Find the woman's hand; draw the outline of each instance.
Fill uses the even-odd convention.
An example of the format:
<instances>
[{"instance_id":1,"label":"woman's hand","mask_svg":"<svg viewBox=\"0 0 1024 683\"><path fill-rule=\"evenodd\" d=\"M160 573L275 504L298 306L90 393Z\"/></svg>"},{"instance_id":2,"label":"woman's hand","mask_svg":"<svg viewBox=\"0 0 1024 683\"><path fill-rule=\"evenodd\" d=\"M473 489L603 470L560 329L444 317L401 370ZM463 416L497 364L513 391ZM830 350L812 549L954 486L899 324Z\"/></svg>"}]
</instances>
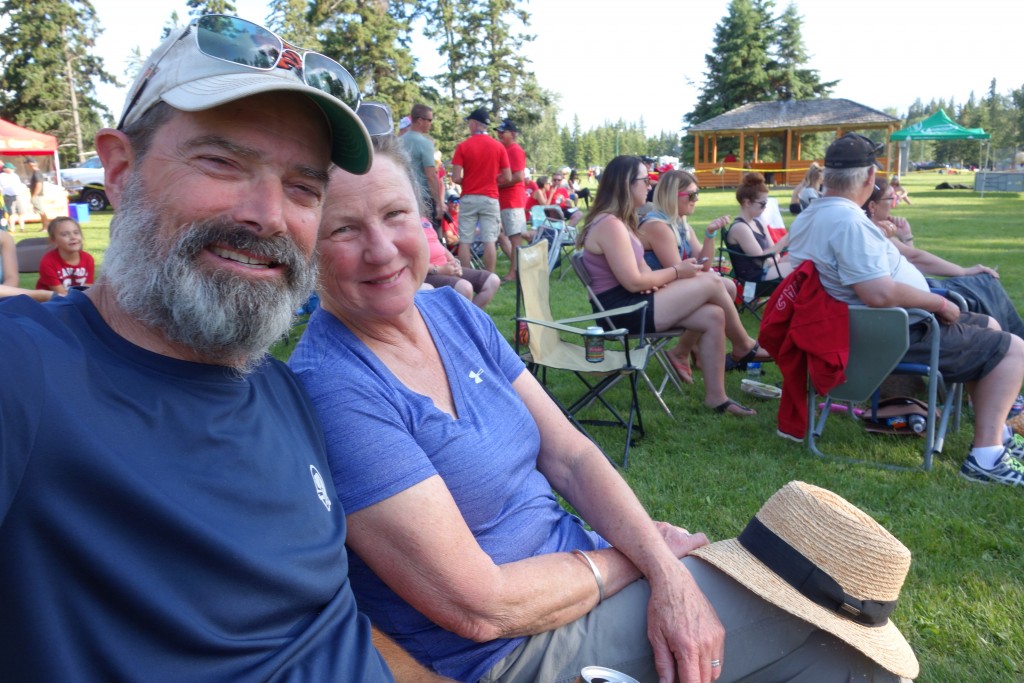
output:
<instances>
[{"instance_id":1,"label":"woman's hand","mask_svg":"<svg viewBox=\"0 0 1024 683\"><path fill-rule=\"evenodd\" d=\"M651 595L648 607L648 637L652 645L660 682L677 680L681 683L705 683L717 680L721 672L721 667L711 667L712 660L723 661L725 633L715 611L684 567L680 563L677 574L662 580L651 580Z\"/></svg>"},{"instance_id":2,"label":"woman's hand","mask_svg":"<svg viewBox=\"0 0 1024 683\"><path fill-rule=\"evenodd\" d=\"M707 232L714 233L728 226L731 221L730 216L724 215L710 222L707 228Z\"/></svg>"},{"instance_id":3,"label":"woman's hand","mask_svg":"<svg viewBox=\"0 0 1024 683\"><path fill-rule=\"evenodd\" d=\"M678 279L686 279L695 277L704 270L704 265L699 263L696 258L690 258L681 261L676 267L678 270Z\"/></svg>"},{"instance_id":4,"label":"woman's hand","mask_svg":"<svg viewBox=\"0 0 1024 683\"><path fill-rule=\"evenodd\" d=\"M698 548L708 544L709 542L705 534L701 533L690 534L687 530L669 523L660 521L654 521L654 525L665 540L667 544L677 558L681 558Z\"/></svg>"},{"instance_id":5,"label":"woman's hand","mask_svg":"<svg viewBox=\"0 0 1024 683\"><path fill-rule=\"evenodd\" d=\"M905 217L891 216L890 221L895 227L895 236L903 242L909 241L913 236L910 224Z\"/></svg>"},{"instance_id":6,"label":"woman's hand","mask_svg":"<svg viewBox=\"0 0 1024 683\"><path fill-rule=\"evenodd\" d=\"M891 238L897 235L897 227L889 220L880 221L876 220L875 225L882 231L886 238Z\"/></svg>"}]
</instances>

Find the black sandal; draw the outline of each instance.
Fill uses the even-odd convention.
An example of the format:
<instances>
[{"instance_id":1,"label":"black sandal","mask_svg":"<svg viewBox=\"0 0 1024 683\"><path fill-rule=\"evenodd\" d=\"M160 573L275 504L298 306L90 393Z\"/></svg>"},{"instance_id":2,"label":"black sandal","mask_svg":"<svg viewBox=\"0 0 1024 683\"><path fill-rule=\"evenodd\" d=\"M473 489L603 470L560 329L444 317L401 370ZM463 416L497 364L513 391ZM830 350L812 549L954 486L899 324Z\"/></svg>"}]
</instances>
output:
<instances>
[{"instance_id":1,"label":"black sandal","mask_svg":"<svg viewBox=\"0 0 1024 683\"><path fill-rule=\"evenodd\" d=\"M748 362L773 362L770 357L757 358L757 353L761 348L759 343L756 339L754 345L745 355L740 358L736 358L730 353L726 355L726 361L725 370L728 371L746 369Z\"/></svg>"},{"instance_id":2,"label":"black sandal","mask_svg":"<svg viewBox=\"0 0 1024 683\"><path fill-rule=\"evenodd\" d=\"M743 417L748 417L756 415L756 411L741 404L732 399L728 399L723 403L713 408L715 412ZM735 406L747 412L746 414L732 412L728 412L731 406Z\"/></svg>"}]
</instances>

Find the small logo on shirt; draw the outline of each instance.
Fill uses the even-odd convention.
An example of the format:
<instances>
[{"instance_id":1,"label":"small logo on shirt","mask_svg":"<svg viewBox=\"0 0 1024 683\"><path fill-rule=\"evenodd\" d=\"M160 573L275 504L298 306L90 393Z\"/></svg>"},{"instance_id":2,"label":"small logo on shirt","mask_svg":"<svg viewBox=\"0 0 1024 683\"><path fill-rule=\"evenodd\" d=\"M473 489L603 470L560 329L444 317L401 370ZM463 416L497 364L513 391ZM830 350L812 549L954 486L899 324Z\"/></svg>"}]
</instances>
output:
<instances>
[{"instance_id":1,"label":"small logo on shirt","mask_svg":"<svg viewBox=\"0 0 1024 683\"><path fill-rule=\"evenodd\" d=\"M323 478L315 466L310 465L310 471L317 494L320 499L323 503L328 511L331 511L332 504L327 492L326 486Z\"/></svg>"},{"instance_id":2,"label":"small logo on shirt","mask_svg":"<svg viewBox=\"0 0 1024 683\"><path fill-rule=\"evenodd\" d=\"M482 383L481 375L484 373L483 368L478 369L480 370L474 371L469 371L468 375L470 379L474 380L475 383L478 384Z\"/></svg>"}]
</instances>

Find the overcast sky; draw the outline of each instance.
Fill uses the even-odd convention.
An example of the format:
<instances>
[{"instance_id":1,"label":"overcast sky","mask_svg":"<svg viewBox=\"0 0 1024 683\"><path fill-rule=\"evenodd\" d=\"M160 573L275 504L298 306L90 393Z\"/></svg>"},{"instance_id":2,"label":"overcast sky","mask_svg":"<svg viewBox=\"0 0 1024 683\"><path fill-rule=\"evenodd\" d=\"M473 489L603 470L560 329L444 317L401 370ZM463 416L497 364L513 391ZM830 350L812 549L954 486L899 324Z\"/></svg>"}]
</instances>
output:
<instances>
[{"instance_id":1,"label":"overcast sky","mask_svg":"<svg viewBox=\"0 0 1024 683\"><path fill-rule=\"evenodd\" d=\"M536 40L523 46L542 87L561 95L561 123L569 125L576 114L584 129L620 119L636 122L643 118L648 134L680 129L682 116L693 108L704 77L704 55L711 51L715 27L727 11L727 0L559 0L528 2ZM1024 84L1024 8L1019 1L975 0L969 3L924 2L919 0L862 0L855 4L802 0L795 3L803 18L803 39L823 80L840 80L833 94L879 110L893 106L901 116L916 98L965 101L972 90L980 100L995 77L1000 94ZM136 45L147 55L158 43L161 29L173 10L186 17L184 0L92 0L105 31L97 46L110 72L124 75L130 50ZM436 48L423 39L414 48L420 71L427 74L440 70ZM266 0L235 0L239 15L262 24L268 12ZM101 86L98 94L116 116L120 112L128 83L121 88Z\"/></svg>"}]
</instances>

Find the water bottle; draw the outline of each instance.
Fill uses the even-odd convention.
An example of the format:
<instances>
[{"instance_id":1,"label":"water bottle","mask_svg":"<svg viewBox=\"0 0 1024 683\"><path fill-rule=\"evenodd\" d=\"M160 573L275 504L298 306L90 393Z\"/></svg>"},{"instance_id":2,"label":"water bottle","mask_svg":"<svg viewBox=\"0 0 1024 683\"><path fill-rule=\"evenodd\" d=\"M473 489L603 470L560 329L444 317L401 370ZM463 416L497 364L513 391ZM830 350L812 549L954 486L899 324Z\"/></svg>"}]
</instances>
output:
<instances>
[{"instance_id":1,"label":"water bottle","mask_svg":"<svg viewBox=\"0 0 1024 683\"><path fill-rule=\"evenodd\" d=\"M762 371L762 364L759 362L747 362L747 376L752 379L757 380L761 377Z\"/></svg>"},{"instance_id":2,"label":"water bottle","mask_svg":"<svg viewBox=\"0 0 1024 683\"><path fill-rule=\"evenodd\" d=\"M925 416L914 414L908 416L907 420L909 428L916 434L920 434L924 433L927 427L927 420Z\"/></svg>"}]
</instances>

